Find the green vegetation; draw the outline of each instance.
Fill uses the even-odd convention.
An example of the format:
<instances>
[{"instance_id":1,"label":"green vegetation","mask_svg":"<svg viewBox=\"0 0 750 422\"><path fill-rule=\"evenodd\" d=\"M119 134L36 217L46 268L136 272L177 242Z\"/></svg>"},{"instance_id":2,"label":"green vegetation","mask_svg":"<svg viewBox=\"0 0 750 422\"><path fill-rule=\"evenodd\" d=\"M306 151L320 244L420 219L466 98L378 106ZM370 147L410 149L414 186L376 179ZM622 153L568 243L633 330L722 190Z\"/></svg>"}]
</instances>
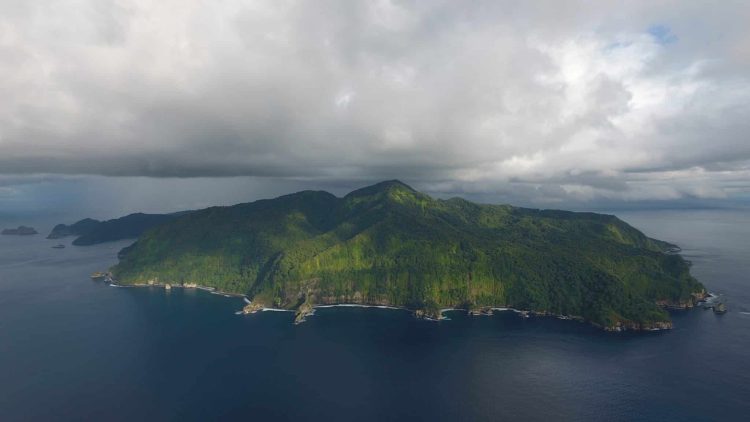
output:
<instances>
[{"instance_id":1,"label":"green vegetation","mask_svg":"<svg viewBox=\"0 0 750 422\"><path fill-rule=\"evenodd\" d=\"M135 213L120 218L104 221L100 221L88 218L79 221L71 225L59 224L55 226L47 238L54 239L70 236L79 236L71 243L78 246L84 246L119 240L136 238L149 229L172 220L185 213L165 214L153 214Z\"/></svg>"},{"instance_id":2,"label":"green vegetation","mask_svg":"<svg viewBox=\"0 0 750 422\"><path fill-rule=\"evenodd\" d=\"M326 192L306 191L273 199L226 207L215 207L186 214L146 231L135 244L122 251L120 263L111 270L119 283L143 283L156 279L163 283L195 283L234 293L242 293L267 306L295 309L309 303L354 303L385 304L420 309L431 315L446 307L475 308L501 306L575 316L609 328L620 323L647 326L670 318L658 304L691 304L704 287L690 276L688 263L679 256L664 252L675 245L651 239L612 215L517 208L505 205L479 205L462 199L436 200L394 180L363 188L340 199Z\"/></svg>"},{"instance_id":3,"label":"green vegetation","mask_svg":"<svg viewBox=\"0 0 750 422\"><path fill-rule=\"evenodd\" d=\"M57 239L72 236L81 236L94 230L103 222L89 218L86 218L70 225L63 224L59 224L55 226L47 237L47 239Z\"/></svg>"}]
</instances>

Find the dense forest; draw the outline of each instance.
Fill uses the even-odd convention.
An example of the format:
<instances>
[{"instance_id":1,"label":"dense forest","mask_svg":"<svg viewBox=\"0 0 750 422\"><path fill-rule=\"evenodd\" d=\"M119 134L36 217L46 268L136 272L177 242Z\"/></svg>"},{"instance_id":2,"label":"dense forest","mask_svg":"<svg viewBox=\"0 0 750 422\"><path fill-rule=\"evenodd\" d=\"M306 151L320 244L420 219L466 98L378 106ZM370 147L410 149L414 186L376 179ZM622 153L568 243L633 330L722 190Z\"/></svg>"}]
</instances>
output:
<instances>
[{"instance_id":1,"label":"dense forest","mask_svg":"<svg viewBox=\"0 0 750 422\"><path fill-rule=\"evenodd\" d=\"M504 205L481 205L457 198L446 200L434 199L398 181L387 181L352 192L342 198L320 191L305 191L272 199L226 207L214 207L181 215L146 231L133 245L120 252L121 262L111 270L121 284L161 283L184 284L193 283L235 293L242 293L264 306L295 309L304 304L337 303L385 304L408 307L434 314L441 308L456 307L469 309L504 306L578 317L608 328L623 323L646 327L670 318L657 303L689 307L704 287L690 275L688 263L681 256L667 252L675 246L648 237L612 215L521 208Z\"/></svg>"},{"instance_id":2,"label":"dense forest","mask_svg":"<svg viewBox=\"0 0 750 422\"><path fill-rule=\"evenodd\" d=\"M77 236L72 244L78 246L86 246L118 240L136 238L149 229L178 217L186 212L170 214L152 214L136 213L115 219L103 221L86 218L70 225L62 224L57 224L46 238L50 239L56 239L72 236Z\"/></svg>"}]
</instances>

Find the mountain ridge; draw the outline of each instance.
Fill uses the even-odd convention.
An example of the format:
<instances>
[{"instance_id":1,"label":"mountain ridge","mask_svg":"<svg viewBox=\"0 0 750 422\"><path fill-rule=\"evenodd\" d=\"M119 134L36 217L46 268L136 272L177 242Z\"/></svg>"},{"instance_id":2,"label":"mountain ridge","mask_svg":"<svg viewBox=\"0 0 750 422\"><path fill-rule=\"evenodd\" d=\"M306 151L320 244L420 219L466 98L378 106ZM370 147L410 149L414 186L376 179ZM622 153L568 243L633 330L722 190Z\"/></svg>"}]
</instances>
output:
<instances>
[{"instance_id":1,"label":"mountain ridge","mask_svg":"<svg viewBox=\"0 0 750 422\"><path fill-rule=\"evenodd\" d=\"M135 239L145 231L151 228L169 221L191 211L186 211L170 214L157 214L135 213L113 219L101 221L89 218L85 218L69 225L63 224L57 224L51 231L46 239L58 239L73 236L77 238L71 243L76 246L87 246L125 239Z\"/></svg>"}]
</instances>

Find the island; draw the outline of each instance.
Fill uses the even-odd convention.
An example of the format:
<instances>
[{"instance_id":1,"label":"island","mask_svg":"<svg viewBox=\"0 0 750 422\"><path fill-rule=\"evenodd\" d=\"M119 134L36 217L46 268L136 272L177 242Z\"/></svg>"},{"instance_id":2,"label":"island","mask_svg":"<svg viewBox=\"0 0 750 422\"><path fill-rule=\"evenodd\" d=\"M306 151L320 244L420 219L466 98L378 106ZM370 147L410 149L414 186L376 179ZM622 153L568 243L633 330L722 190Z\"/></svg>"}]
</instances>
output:
<instances>
[{"instance_id":1,"label":"island","mask_svg":"<svg viewBox=\"0 0 750 422\"><path fill-rule=\"evenodd\" d=\"M22 236L39 234L33 227L24 226L22 225L17 228L13 229L4 229L0 234L5 235L18 235Z\"/></svg>"},{"instance_id":2,"label":"island","mask_svg":"<svg viewBox=\"0 0 750 422\"><path fill-rule=\"evenodd\" d=\"M305 191L276 198L231 206L213 207L184 214L144 232L135 243L119 252L119 262L109 270L113 282L122 285L202 286L248 297L247 314L265 308L296 310L298 323L318 305L353 304L408 308L421 317L439 320L446 309L463 309L475 315L486 315L497 309L516 309L524 315L554 315L561 318L582 320L610 331L671 329L670 308L690 308L707 295L703 285L691 276L689 263L676 253L676 245L650 238L613 215L478 204L461 198L435 199L395 179L356 190L341 198L324 191Z\"/></svg>"}]
</instances>

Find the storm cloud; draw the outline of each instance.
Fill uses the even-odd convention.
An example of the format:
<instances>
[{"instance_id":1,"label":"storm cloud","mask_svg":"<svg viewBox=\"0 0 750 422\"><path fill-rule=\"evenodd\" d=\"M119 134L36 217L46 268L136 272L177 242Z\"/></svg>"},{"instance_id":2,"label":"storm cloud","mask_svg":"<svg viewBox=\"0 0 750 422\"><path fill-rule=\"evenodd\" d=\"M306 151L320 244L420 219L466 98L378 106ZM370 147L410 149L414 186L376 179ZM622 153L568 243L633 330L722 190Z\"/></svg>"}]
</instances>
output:
<instances>
[{"instance_id":1,"label":"storm cloud","mask_svg":"<svg viewBox=\"0 0 750 422\"><path fill-rule=\"evenodd\" d=\"M741 197L750 194L750 4L737 1L562 2L444 1L272 1L4 0L0 6L0 172L7 179L84 175L190 178L249 176L346 186L380 179L401 178L432 192L511 195L539 202L614 200L636 201Z\"/></svg>"}]
</instances>

